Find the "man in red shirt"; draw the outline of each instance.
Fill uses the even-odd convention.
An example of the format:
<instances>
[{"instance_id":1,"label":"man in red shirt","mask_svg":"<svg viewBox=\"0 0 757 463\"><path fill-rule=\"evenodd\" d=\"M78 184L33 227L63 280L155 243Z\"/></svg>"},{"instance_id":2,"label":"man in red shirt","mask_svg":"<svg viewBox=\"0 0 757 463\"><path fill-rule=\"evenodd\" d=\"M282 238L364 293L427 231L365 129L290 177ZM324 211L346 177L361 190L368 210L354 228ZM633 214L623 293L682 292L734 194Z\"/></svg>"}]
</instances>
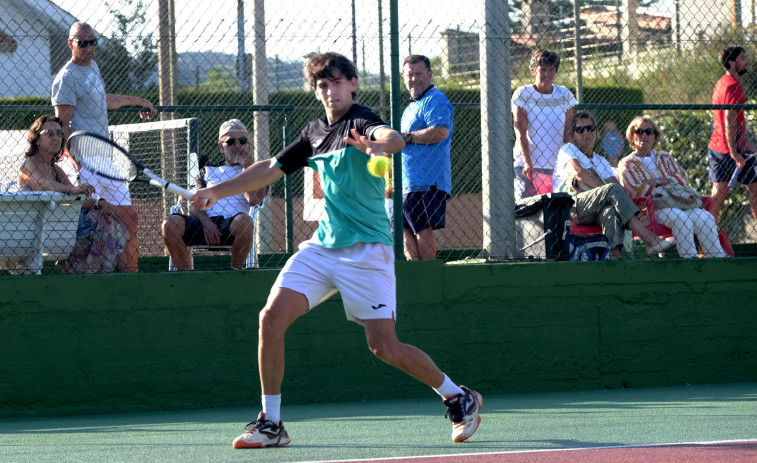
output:
<instances>
[{"instance_id":1,"label":"man in red shirt","mask_svg":"<svg viewBox=\"0 0 757 463\"><path fill-rule=\"evenodd\" d=\"M739 183L747 185L750 193L750 206L753 217L757 220L757 169L754 154L755 148L748 142L744 110L734 109L715 109L713 113L714 117L714 128L709 147L709 179L713 184L712 195L714 202L712 212L717 220L724 201L729 196L730 190L729 184L737 168L741 170L736 175L736 179ZM739 46L729 46L720 51L719 59L726 73L717 83L713 92L712 104L746 104L746 99L740 79L747 72L748 64L744 48Z\"/></svg>"}]
</instances>

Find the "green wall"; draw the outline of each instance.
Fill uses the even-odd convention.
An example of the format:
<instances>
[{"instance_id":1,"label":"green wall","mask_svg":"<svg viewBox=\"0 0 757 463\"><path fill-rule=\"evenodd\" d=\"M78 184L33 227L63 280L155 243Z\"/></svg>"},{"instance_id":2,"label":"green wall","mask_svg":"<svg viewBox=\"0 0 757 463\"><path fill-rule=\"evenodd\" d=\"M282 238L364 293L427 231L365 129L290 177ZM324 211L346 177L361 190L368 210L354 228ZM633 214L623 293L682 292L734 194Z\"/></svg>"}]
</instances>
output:
<instances>
[{"instance_id":1,"label":"green wall","mask_svg":"<svg viewBox=\"0 0 757 463\"><path fill-rule=\"evenodd\" d=\"M400 338L427 351L453 380L475 388L484 394L751 381L757 381L757 259L732 259L629 261L593 263L549 262L481 264L444 264L440 262L397 263ZM209 272L115 275L0 277L0 417L120 412L258 404L260 395L256 362L257 311L262 307L277 271L256 270L236 272ZM432 391L374 358L368 351L359 325L346 321L338 296L299 320L288 332L284 402L347 401L376 398L433 396Z\"/></svg>"}]
</instances>

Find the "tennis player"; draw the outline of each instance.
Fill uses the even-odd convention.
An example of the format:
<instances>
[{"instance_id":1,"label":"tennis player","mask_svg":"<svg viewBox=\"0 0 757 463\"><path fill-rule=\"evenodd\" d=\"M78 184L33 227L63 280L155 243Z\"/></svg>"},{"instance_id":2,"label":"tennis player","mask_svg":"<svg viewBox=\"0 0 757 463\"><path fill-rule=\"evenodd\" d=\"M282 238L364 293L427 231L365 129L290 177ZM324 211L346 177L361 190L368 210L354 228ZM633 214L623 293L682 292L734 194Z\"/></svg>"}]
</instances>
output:
<instances>
[{"instance_id":1,"label":"tennis player","mask_svg":"<svg viewBox=\"0 0 757 463\"><path fill-rule=\"evenodd\" d=\"M384 208L384 179L370 175L366 167L370 154L397 153L405 146L401 135L387 126L376 114L354 102L358 85L356 69L350 60L336 53L323 53L309 60L305 72L318 100L323 104L326 116L307 123L298 139L270 160L258 161L233 178L197 192L191 202L197 208L208 208L221 198L267 186L285 175L307 166L318 171L324 196L326 215L311 239L302 243L281 271L260 314L258 361L262 392L262 410L257 419L246 426L244 433L233 441L234 448L274 447L290 444L290 439L281 420L281 386L284 374L285 332L294 321L339 291L342 297L347 318L363 326L370 351L385 362L404 371L434 389L441 397L453 424L452 439L459 443L473 435L480 423L479 411L483 401L479 393L451 381L422 350L398 340L395 329L396 302L393 242L388 218Z\"/></svg>"}]
</instances>

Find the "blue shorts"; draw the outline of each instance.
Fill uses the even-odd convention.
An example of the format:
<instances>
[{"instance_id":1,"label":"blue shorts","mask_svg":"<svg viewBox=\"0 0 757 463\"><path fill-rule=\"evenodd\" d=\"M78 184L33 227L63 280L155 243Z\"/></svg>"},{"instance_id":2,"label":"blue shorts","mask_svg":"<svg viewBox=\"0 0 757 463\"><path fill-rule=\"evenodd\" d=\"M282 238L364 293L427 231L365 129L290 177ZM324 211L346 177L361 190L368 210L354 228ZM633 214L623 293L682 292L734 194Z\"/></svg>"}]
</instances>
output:
<instances>
[{"instance_id":1,"label":"blue shorts","mask_svg":"<svg viewBox=\"0 0 757 463\"><path fill-rule=\"evenodd\" d=\"M192 216L179 214L172 215L181 215L185 220L185 231L182 237L184 242L187 246L206 245L202 224L199 219ZM226 219L222 216L214 216L209 218L219 229L221 234L220 245L232 245L235 237L231 235L230 228L230 224L236 216Z\"/></svg>"},{"instance_id":2,"label":"blue shorts","mask_svg":"<svg viewBox=\"0 0 757 463\"><path fill-rule=\"evenodd\" d=\"M447 193L443 191L434 188L432 191L414 192L407 193L403 197L403 206L404 228L412 230L414 234L428 228L437 229L445 228L446 205Z\"/></svg>"},{"instance_id":3,"label":"blue shorts","mask_svg":"<svg viewBox=\"0 0 757 463\"><path fill-rule=\"evenodd\" d=\"M736 168L736 163L729 154L721 153L709 148L709 183L729 183ZM757 161L754 155L748 158L745 166L739 174L736 179L739 183L747 185L757 182ZM744 151L743 156L748 156L753 153Z\"/></svg>"}]
</instances>

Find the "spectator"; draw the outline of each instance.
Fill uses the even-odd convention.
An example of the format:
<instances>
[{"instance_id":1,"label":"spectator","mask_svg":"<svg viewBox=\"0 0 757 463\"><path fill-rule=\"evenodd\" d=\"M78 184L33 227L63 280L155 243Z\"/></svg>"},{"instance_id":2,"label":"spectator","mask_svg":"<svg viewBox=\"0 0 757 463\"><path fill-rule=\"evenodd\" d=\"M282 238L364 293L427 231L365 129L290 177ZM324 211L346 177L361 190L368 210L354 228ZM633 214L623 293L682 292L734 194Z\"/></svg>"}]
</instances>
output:
<instances>
[{"instance_id":1,"label":"spectator","mask_svg":"<svg viewBox=\"0 0 757 463\"><path fill-rule=\"evenodd\" d=\"M565 87L553 83L560 64L560 58L555 52L539 49L531 55L530 69L535 81L533 85L524 86L516 89L512 96L512 111L514 119L516 142L514 153L515 175L514 191L516 200L552 191L553 173L558 152L563 144L570 140L570 122L573 112L572 108L577 102L572 93Z\"/></svg>"},{"instance_id":2,"label":"spectator","mask_svg":"<svg viewBox=\"0 0 757 463\"><path fill-rule=\"evenodd\" d=\"M572 117L572 142L564 145L559 152L554 174L553 189L557 192L569 192L574 195L575 206L572 212L573 219L578 225L596 224L601 226L603 233L609 238L611 250L611 259L621 259L626 228L631 229L647 246L648 255L653 256L670 248L674 243L661 239L646 228L636 216L640 212L625 190L614 176L609 162L593 151L597 136L597 129L594 117L589 112L579 112Z\"/></svg>"},{"instance_id":3,"label":"spectator","mask_svg":"<svg viewBox=\"0 0 757 463\"><path fill-rule=\"evenodd\" d=\"M621 182L633 197L649 196L655 186L676 183L689 186L688 176L669 153L655 151L654 148L659 140L661 132L657 123L650 116L638 116L630 124L626 132L627 138L634 151L620 162ZM700 208L683 210L676 208L655 208L656 220L672 229L680 256L684 258L698 257L698 253L694 240L694 233L696 233L705 255L712 257L725 257L725 253L719 242L717 226L713 215Z\"/></svg>"},{"instance_id":4,"label":"spectator","mask_svg":"<svg viewBox=\"0 0 757 463\"><path fill-rule=\"evenodd\" d=\"M616 123L612 119L605 122L603 133L602 144L603 150L612 167L616 167L623 156L624 144L623 136L617 127Z\"/></svg>"},{"instance_id":5,"label":"spectator","mask_svg":"<svg viewBox=\"0 0 757 463\"><path fill-rule=\"evenodd\" d=\"M52 103L55 108L55 114L62 120L65 141L73 131L86 130L105 136L109 135L107 110L128 106L141 106L146 109L139 114L145 119L149 119L157 113L151 102L143 98L105 93L104 84L94 57L98 39L93 28L85 22L77 22L72 25L69 32L68 45L72 53L72 58L57 74L52 85ZM114 207L116 217L127 229L129 238L124 252L119 260L117 270L124 272L138 272L139 241L137 236L138 224L138 214L132 205L128 189L124 182L117 182L97 176L86 170L79 172L81 180L92 185L97 189L96 198L105 200Z\"/></svg>"},{"instance_id":6,"label":"spectator","mask_svg":"<svg viewBox=\"0 0 757 463\"><path fill-rule=\"evenodd\" d=\"M757 162L754 155L755 147L748 141L745 111L740 109L713 109L714 128L709 145L709 181L713 184L712 195L714 202L712 212L717 222L723 203L730 193L730 182L737 168L741 171L735 176L738 182L747 186L750 194L750 206L752 215L757 221ZM746 104L746 98L740 80L748 69L748 62L744 48L739 46L729 46L720 51L719 60L726 74L718 80L713 92L712 104Z\"/></svg>"},{"instance_id":7,"label":"spectator","mask_svg":"<svg viewBox=\"0 0 757 463\"><path fill-rule=\"evenodd\" d=\"M409 260L428 260L436 258L438 248L433 231L445 227L446 201L451 192L451 164L450 153L454 114L453 108L446 96L431 83L433 74L428 57L421 55L410 55L403 62L403 79L411 97L410 103L403 113L401 127L406 145L402 152L404 230L403 235L405 257Z\"/></svg>"},{"instance_id":8,"label":"spectator","mask_svg":"<svg viewBox=\"0 0 757 463\"><path fill-rule=\"evenodd\" d=\"M128 239L128 232L113 216L115 212L114 208L104 200L96 201L88 197L83 203L77 233L77 241L64 269L64 273L107 273L113 271ZM28 132L29 147L25 154L19 176L19 185L21 190L36 191L56 191L74 195L92 195L96 189L90 184L75 185L68 176L64 167L70 160L59 158L63 148L63 138L62 121L54 115L46 115L39 118L33 123Z\"/></svg>"},{"instance_id":9,"label":"spectator","mask_svg":"<svg viewBox=\"0 0 757 463\"><path fill-rule=\"evenodd\" d=\"M400 152L404 145L401 135L387 126L380 118L367 108L354 103L358 85L357 72L353 63L338 53L324 53L311 58L306 65L306 76L326 114L307 123L298 138L272 159L257 162L241 174L209 188L198 190L192 199L194 207L207 208L226 196L260 188L307 166L317 171L323 186L326 215L311 239L302 243L299 249L287 262L272 288L268 300L259 317L258 354L263 410L233 443L234 448L256 448L288 445L290 440L281 420L281 387L284 375L285 334L291 324L334 294L340 291L347 318L362 325L370 351L386 363L402 370L435 390L442 398L453 427L453 441L465 441L477 430L480 420L481 395L450 380L422 350L399 341L395 329L397 316L393 240L384 206L384 179L373 177L366 168L370 155Z\"/></svg>"},{"instance_id":10,"label":"spectator","mask_svg":"<svg viewBox=\"0 0 757 463\"><path fill-rule=\"evenodd\" d=\"M189 206L189 215L173 214L164 220L162 232L167 250L178 270L191 270L189 250L187 246L206 244L212 245L216 244L231 245L231 267L238 270L244 264L252 246L254 223L248 212L251 206L260 204L265 197L266 189L262 188L254 191L235 195L220 200L205 211ZM253 155L250 149L248 130L239 119L230 119L220 126L218 146L224 157L224 162L218 166L205 166L201 168L196 180L196 188L205 188L236 176L253 163Z\"/></svg>"}]
</instances>

